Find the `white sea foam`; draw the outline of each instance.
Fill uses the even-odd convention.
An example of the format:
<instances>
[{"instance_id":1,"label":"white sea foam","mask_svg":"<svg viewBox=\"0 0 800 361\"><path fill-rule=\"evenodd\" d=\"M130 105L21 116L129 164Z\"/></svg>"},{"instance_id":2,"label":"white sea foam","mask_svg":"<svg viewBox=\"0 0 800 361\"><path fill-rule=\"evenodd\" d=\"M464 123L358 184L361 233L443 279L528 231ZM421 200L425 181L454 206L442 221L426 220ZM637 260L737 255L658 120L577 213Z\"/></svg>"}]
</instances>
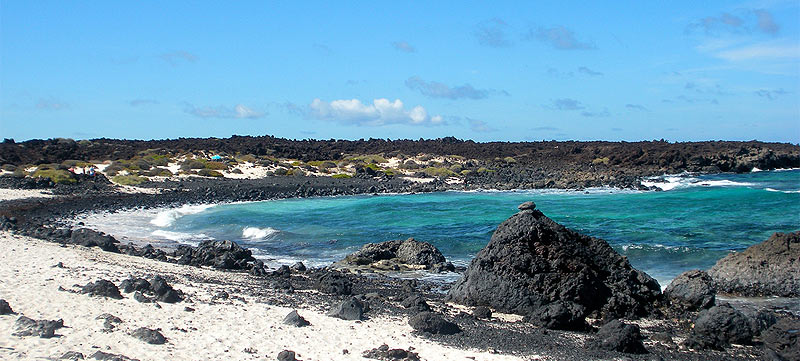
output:
<instances>
[{"instance_id":1,"label":"white sea foam","mask_svg":"<svg viewBox=\"0 0 800 361\"><path fill-rule=\"evenodd\" d=\"M269 227L264 228L252 227L245 227L242 232L242 237L246 239L255 240L261 240L266 239L278 233L279 231L273 228Z\"/></svg>"},{"instance_id":2,"label":"white sea foam","mask_svg":"<svg viewBox=\"0 0 800 361\"><path fill-rule=\"evenodd\" d=\"M789 194L800 193L800 190L780 190L772 188L765 188L765 190L772 192L777 192Z\"/></svg>"},{"instance_id":3,"label":"white sea foam","mask_svg":"<svg viewBox=\"0 0 800 361\"><path fill-rule=\"evenodd\" d=\"M695 177L685 176L663 176L661 177L656 177L648 178L642 181L641 184L648 187L656 187L664 191L668 191L676 189L695 187L748 187L755 186L755 183L743 182L738 182L724 179L718 180L703 180Z\"/></svg>"},{"instance_id":4,"label":"white sea foam","mask_svg":"<svg viewBox=\"0 0 800 361\"><path fill-rule=\"evenodd\" d=\"M167 227L173 224L177 219L186 215L199 213L209 208L213 207L213 205L207 204L202 205L184 205L178 208L171 208L158 213L150 222L152 224L159 227Z\"/></svg>"},{"instance_id":5,"label":"white sea foam","mask_svg":"<svg viewBox=\"0 0 800 361\"><path fill-rule=\"evenodd\" d=\"M184 243L193 243L190 241L196 241L209 240L214 238L202 233L195 234L191 233L178 232L163 230L156 230L151 233L151 236L155 238L160 239Z\"/></svg>"},{"instance_id":6,"label":"white sea foam","mask_svg":"<svg viewBox=\"0 0 800 361\"><path fill-rule=\"evenodd\" d=\"M753 167L751 171L752 172L761 172L764 171L756 167Z\"/></svg>"}]
</instances>

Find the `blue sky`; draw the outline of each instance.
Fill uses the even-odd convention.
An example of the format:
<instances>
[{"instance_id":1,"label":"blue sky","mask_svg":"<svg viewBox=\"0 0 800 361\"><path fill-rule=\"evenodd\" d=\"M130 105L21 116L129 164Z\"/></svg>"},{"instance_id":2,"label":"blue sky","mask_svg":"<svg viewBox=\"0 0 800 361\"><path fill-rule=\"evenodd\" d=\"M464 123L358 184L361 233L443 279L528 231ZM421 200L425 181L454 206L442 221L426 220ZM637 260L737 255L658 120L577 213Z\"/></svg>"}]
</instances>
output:
<instances>
[{"instance_id":1,"label":"blue sky","mask_svg":"<svg viewBox=\"0 0 800 361\"><path fill-rule=\"evenodd\" d=\"M1 1L0 6L0 137L20 140L49 137L150 139L265 134L297 139L430 138L450 136L481 141L568 140L751 140L800 143L800 8L796 1L549 2L304 2Z\"/></svg>"}]
</instances>

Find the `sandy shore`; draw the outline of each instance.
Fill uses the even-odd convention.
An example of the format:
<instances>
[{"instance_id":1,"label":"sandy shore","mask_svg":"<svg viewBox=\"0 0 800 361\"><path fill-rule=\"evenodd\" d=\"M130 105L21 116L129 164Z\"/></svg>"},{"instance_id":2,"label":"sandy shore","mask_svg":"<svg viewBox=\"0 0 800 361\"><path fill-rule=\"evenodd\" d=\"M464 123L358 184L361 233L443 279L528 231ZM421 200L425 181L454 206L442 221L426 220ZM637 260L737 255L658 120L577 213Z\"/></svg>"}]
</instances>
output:
<instances>
[{"instance_id":1,"label":"sandy shore","mask_svg":"<svg viewBox=\"0 0 800 361\"><path fill-rule=\"evenodd\" d=\"M6 299L18 315L0 316L0 359L57 359L67 351L76 351L88 356L97 351L119 354L142 360L252 360L275 359L280 350L294 350L302 360L364 360L360 353L386 343L392 348L412 348L425 360L514 360L519 358L474 350L461 350L444 346L414 335L406 319L375 316L365 321L346 321L326 316L323 309L310 305L297 311L313 325L301 328L282 324L282 318L293 309L268 305L258 298L245 295L240 299L211 300L220 291L241 287L255 286L255 280L248 275L184 266L75 246L64 246L2 232L0 236L4 250L0 255L0 298ZM118 284L130 275L144 276L158 274L170 280L173 287L187 293L188 300L174 304L162 303L158 305L137 302L127 293L122 301L70 292L87 283L103 278ZM58 336L50 339L12 336L15 321L21 314L34 319L63 320L66 327L55 331ZM165 345L150 345L131 336L131 332L140 327L159 329L168 340ZM106 312L123 319L123 323L111 332L104 331L103 321L96 318ZM192 312L184 310L187 306L196 310ZM63 262L63 268L53 266Z\"/></svg>"}]
</instances>

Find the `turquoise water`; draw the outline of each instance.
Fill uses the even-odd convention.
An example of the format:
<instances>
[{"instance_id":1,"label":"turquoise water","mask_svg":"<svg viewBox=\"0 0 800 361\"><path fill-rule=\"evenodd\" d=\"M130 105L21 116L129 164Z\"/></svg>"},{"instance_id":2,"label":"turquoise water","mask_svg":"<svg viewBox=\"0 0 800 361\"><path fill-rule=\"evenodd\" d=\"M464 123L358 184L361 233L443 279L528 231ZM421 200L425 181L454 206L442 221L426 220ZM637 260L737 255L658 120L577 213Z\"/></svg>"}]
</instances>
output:
<instances>
[{"instance_id":1,"label":"turquoise water","mask_svg":"<svg viewBox=\"0 0 800 361\"><path fill-rule=\"evenodd\" d=\"M647 272L664 284L685 270L708 268L731 250L740 250L764 240L777 231L800 230L800 170L788 171L670 177L652 181L668 191L643 192L600 189L585 191L450 192L427 194L335 197L279 200L249 203L225 204L173 214L158 226L150 225L155 234L185 235L185 240L196 238L232 239L254 249L256 254L281 264L300 260L317 265L328 264L357 249L364 243L412 237L433 243L454 263L465 265L489 240L497 225L517 211L516 206L531 199L545 215L581 233L605 239L619 252L628 257L634 266Z\"/></svg>"}]
</instances>

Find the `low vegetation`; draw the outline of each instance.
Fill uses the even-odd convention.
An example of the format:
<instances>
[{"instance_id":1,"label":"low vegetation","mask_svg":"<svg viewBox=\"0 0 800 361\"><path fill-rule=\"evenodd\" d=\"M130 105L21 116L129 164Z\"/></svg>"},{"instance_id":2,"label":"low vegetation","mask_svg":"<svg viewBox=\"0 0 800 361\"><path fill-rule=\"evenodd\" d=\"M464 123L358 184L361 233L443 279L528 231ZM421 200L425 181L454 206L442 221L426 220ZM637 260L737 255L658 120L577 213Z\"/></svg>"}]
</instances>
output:
<instances>
[{"instance_id":1,"label":"low vegetation","mask_svg":"<svg viewBox=\"0 0 800 361\"><path fill-rule=\"evenodd\" d=\"M132 175L118 175L113 177L112 180L115 183L122 185L136 186L145 182L148 181L148 178L142 176Z\"/></svg>"},{"instance_id":2,"label":"low vegetation","mask_svg":"<svg viewBox=\"0 0 800 361\"><path fill-rule=\"evenodd\" d=\"M77 182L77 180L74 175L70 172L66 170L58 169L40 169L35 171L32 175L35 178L48 178L51 182L59 184L69 184Z\"/></svg>"}]
</instances>

